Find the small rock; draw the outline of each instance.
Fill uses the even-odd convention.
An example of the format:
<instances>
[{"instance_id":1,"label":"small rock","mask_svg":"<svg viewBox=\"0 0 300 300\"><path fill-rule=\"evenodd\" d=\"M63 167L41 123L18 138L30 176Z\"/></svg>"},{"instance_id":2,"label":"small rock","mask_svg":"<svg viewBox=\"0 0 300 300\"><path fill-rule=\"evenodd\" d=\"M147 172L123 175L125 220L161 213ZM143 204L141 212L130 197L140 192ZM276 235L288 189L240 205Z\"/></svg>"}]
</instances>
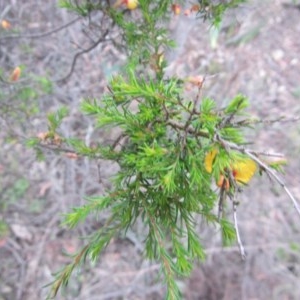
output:
<instances>
[{"instance_id":1,"label":"small rock","mask_svg":"<svg viewBox=\"0 0 300 300\"><path fill-rule=\"evenodd\" d=\"M12 231L16 237L22 240L24 240L28 242L31 242L33 240L33 236L31 232L25 226L18 224L13 224L10 226Z\"/></svg>"},{"instance_id":2,"label":"small rock","mask_svg":"<svg viewBox=\"0 0 300 300\"><path fill-rule=\"evenodd\" d=\"M12 287L11 287L8 285L3 284L2 286L1 284L1 292L4 294L8 294L12 293L13 290ZM0 299L1 300L1 297Z\"/></svg>"},{"instance_id":3,"label":"small rock","mask_svg":"<svg viewBox=\"0 0 300 300\"><path fill-rule=\"evenodd\" d=\"M271 54L274 60L277 61L281 60L284 56L284 54L283 50L279 49L275 49L277 50L274 50Z\"/></svg>"},{"instance_id":4,"label":"small rock","mask_svg":"<svg viewBox=\"0 0 300 300\"><path fill-rule=\"evenodd\" d=\"M290 65L293 66L298 64L298 59L297 58L293 58L290 62Z\"/></svg>"},{"instance_id":5,"label":"small rock","mask_svg":"<svg viewBox=\"0 0 300 300\"><path fill-rule=\"evenodd\" d=\"M260 69L259 72L259 76L262 77L266 77L266 73L267 74L265 70L264 69Z\"/></svg>"}]
</instances>

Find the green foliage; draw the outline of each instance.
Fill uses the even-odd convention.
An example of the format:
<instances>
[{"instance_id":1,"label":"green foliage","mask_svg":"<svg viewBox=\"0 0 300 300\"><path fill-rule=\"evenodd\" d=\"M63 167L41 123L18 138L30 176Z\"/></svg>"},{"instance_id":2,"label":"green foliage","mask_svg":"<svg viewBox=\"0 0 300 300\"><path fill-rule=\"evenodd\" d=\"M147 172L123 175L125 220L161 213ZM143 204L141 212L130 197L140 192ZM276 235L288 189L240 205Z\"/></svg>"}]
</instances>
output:
<instances>
[{"instance_id":1,"label":"green foliage","mask_svg":"<svg viewBox=\"0 0 300 300\"><path fill-rule=\"evenodd\" d=\"M235 229L231 223L226 220L223 219L220 221L221 229L223 243L225 246L229 246L233 244L234 241L235 243L236 237Z\"/></svg>"},{"instance_id":2,"label":"green foliage","mask_svg":"<svg viewBox=\"0 0 300 300\"><path fill-rule=\"evenodd\" d=\"M78 1L66 0L61 0L57 3L60 8L64 8L73 12L75 12L83 17L84 17L88 16L91 12L98 9L98 5L96 5L87 0L88 1L82 1L82 3L80 5L76 2Z\"/></svg>"},{"instance_id":3,"label":"green foliage","mask_svg":"<svg viewBox=\"0 0 300 300\"><path fill-rule=\"evenodd\" d=\"M220 25L222 18L224 14L228 9L237 7L240 4L246 2L246 0L236 0L224 1L202 0L198 0L199 6L200 4L200 9L198 13L201 18L210 20L214 26L218 27Z\"/></svg>"},{"instance_id":4,"label":"green foliage","mask_svg":"<svg viewBox=\"0 0 300 300\"><path fill-rule=\"evenodd\" d=\"M51 296L55 296L61 286L66 286L74 269L79 267L87 258L94 262L113 238L133 227L138 219L142 220L146 230L144 239L146 258L160 261L161 270L167 289L166 299L180 299L180 291L176 283L176 277L188 276L192 269L194 261L205 259L205 252L197 231L197 218L201 217L202 221L220 228L224 245L230 245L236 238L236 227L227 220L226 214L218 215L215 211L216 203L227 196L231 198L241 189L235 181L233 166L237 161L242 162L248 158L243 147L246 143L243 129L251 123L245 116L248 100L244 95L238 95L232 99L226 107L219 108L214 99L200 96L201 86L194 86L196 96L191 99L185 96L185 80L178 78L168 78L163 71L167 63L163 58L164 51L174 45L167 30L167 22L170 17L172 1L154 1L140 0L137 10L138 17L124 9L114 9L105 1L93 5L90 1L84 1L79 5L77 1L60 1L60 6L77 13L83 17L90 16L90 12L99 10L119 28L128 56L128 61L122 73L112 78L109 87L109 92L100 99L86 99L81 106L81 110L94 118L99 130L108 130L119 127L120 135L116 140L105 146L96 143L91 147L87 146L84 141L74 138L57 138L57 131L67 112L66 107L48 115L49 126L47 137L53 140L59 151L62 144L77 155L111 160L119 164L120 170L113 178L113 188L103 195L88 198L85 205L75 208L65 216L64 225L73 228L86 219L90 215L109 209L111 214L102 227L89 237L88 243L73 258L73 262L57 273L53 283ZM202 19L209 19L213 25L218 26L225 11L245 1L242 0L222 1L200 0L198 16ZM27 143L39 150L45 140L32 139ZM218 183L222 176L226 178L217 190L213 183ZM212 151L217 151L218 155L211 155Z\"/></svg>"},{"instance_id":5,"label":"green foliage","mask_svg":"<svg viewBox=\"0 0 300 300\"><path fill-rule=\"evenodd\" d=\"M97 124L100 128L120 127L122 131L121 135L127 140L120 151L116 150L116 145L105 147L100 146L93 150L76 140L67 140L68 145L73 145L75 152L89 157L92 150L102 158L115 160L122 169L114 178L114 190L101 197L89 198L86 205L75 209L66 216L65 224L72 228L82 221L91 213L96 213L110 207L112 214L107 225L93 235L91 242L86 249L84 256L95 260L113 236L134 225L137 218L141 218L148 229L148 234L145 239L146 257L162 261L162 270L168 289L168 299L178 299L180 293L175 282L176 275L185 276L191 272L193 259L203 260L205 256L203 247L195 231L195 214L199 214L209 222L218 222L212 211L218 198L211 186L211 175L206 171L203 163L207 150L207 146L217 133L216 128L229 116L242 110L245 98L241 97L233 100L223 113L218 110L213 99L204 99L198 108L195 104L192 111L190 102L184 103L180 98L182 83L176 79L160 80L136 76L132 71L127 79L119 77L112 80L111 93L105 96L99 104L96 100L85 100L81 106L84 112L94 116ZM240 142L241 128L231 128L232 124L228 121L219 131L220 136L233 142ZM229 223L222 219L221 226L224 243L232 242L235 237L235 233ZM229 165L228 156L224 150L223 162L218 156L219 171ZM52 126L57 127L60 113L47 118ZM69 274L72 269L58 275L58 281ZM133 111L129 105L136 102L136 107Z\"/></svg>"},{"instance_id":6,"label":"green foliage","mask_svg":"<svg viewBox=\"0 0 300 300\"><path fill-rule=\"evenodd\" d=\"M64 117L66 117L68 113L68 109L65 107L63 107L59 109L54 113L49 113L48 116L48 128L49 132L54 133L55 133L57 129L60 125Z\"/></svg>"},{"instance_id":7,"label":"green foliage","mask_svg":"<svg viewBox=\"0 0 300 300\"><path fill-rule=\"evenodd\" d=\"M287 165L287 161L284 159L280 160L278 160L269 162L269 167L270 167L279 172L283 173L284 171L283 166Z\"/></svg>"}]
</instances>

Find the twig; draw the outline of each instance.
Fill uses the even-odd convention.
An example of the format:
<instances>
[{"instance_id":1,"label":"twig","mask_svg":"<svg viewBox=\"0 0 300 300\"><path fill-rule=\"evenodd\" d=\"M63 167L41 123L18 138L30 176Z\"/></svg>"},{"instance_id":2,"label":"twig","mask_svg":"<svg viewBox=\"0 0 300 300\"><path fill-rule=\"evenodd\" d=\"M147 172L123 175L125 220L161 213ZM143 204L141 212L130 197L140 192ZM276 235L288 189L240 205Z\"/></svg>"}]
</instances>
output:
<instances>
[{"instance_id":1,"label":"twig","mask_svg":"<svg viewBox=\"0 0 300 300\"><path fill-rule=\"evenodd\" d=\"M271 124L279 122L281 123L290 122L296 122L300 120L300 116L296 117L297 116L291 117L281 116L275 119L264 120L260 119L248 119L236 122L233 122L230 124L240 126L255 124L260 124L258 123L267 124Z\"/></svg>"},{"instance_id":2,"label":"twig","mask_svg":"<svg viewBox=\"0 0 300 300\"><path fill-rule=\"evenodd\" d=\"M242 260L245 260L246 256L244 247L241 240L238 227L237 214L237 207L238 203L236 200L236 196L240 189L235 179L234 178L233 174L231 171L227 171L230 184L231 187L233 187L233 191L228 193L229 196L232 202L233 207L233 211L234 225L236 233L238 245L239 247Z\"/></svg>"},{"instance_id":3,"label":"twig","mask_svg":"<svg viewBox=\"0 0 300 300\"><path fill-rule=\"evenodd\" d=\"M226 179L224 179L224 180L221 187L220 192L220 194L218 206L218 220L219 222L221 218L223 213L223 205L226 199L227 194L226 191Z\"/></svg>"},{"instance_id":4,"label":"twig","mask_svg":"<svg viewBox=\"0 0 300 300\"><path fill-rule=\"evenodd\" d=\"M214 139L217 141L221 142L224 146L225 148L228 147L233 150L236 150L245 153L246 151L252 154L257 156L260 155L273 157L277 157L284 158L285 156L281 153L275 153L264 151L259 151L248 149L243 146L240 146L230 142L222 139L218 136L216 135Z\"/></svg>"},{"instance_id":5,"label":"twig","mask_svg":"<svg viewBox=\"0 0 300 300\"><path fill-rule=\"evenodd\" d=\"M67 23L49 31L43 33L22 35L10 35L4 36L0 38L0 43L2 40L9 39L21 39L23 38L34 39L46 37L63 29L71 25L81 19L81 17L77 17L77 18Z\"/></svg>"},{"instance_id":6,"label":"twig","mask_svg":"<svg viewBox=\"0 0 300 300\"><path fill-rule=\"evenodd\" d=\"M241 99L239 103L238 102L237 107L235 111L234 111L230 114L222 119L222 120L218 126L219 129L220 127L220 129L224 127L228 124L232 124L232 122L231 122L236 114L239 112L240 105L243 103L243 99Z\"/></svg>"},{"instance_id":7,"label":"twig","mask_svg":"<svg viewBox=\"0 0 300 300\"><path fill-rule=\"evenodd\" d=\"M195 130L194 128L189 126L188 128L185 128L185 125L183 125L174 121L169 120L167 123L167 125L169 125L175 129L183 130L184 131L186 130L188 133L193 134L196 136L201 136L206 138L210 138L210 136L207 132Z\"/></svg>"},{"instance_id":8,"label":"twig","mask_svg":"<svg viewBox=\"0 0 300 300\"><path fill-rule=\"evenodd\" d=\"M280 248L283 248L288 251L289 250L291 250L290 243L265 243L261 244L257 244L247 245L244 247L247 251L248 253L251 251L257 251L266 250L268 251ZM228 253L235 252L239 249L238 248L237 246L233 246L229 247L225 247L227 248L221 247L213 247L209 248L205 251L207 255L212 255L216 253L226 252Z\"/></svg>"},{"instance_id":9,"label":"twig","mask_svg":"<svg viewBox=\"0 0 300 300\"><path fill-rule=\"evenodd\" d=\"M55 151L67 153L73 153L77 155L81 156L82 154L78 152L73 150L73 149L64 148L62 147L57 147L59 146L52 144L48 144L40 143L36 146L39 148L51 150L51 151Z\"/></svg>"},{"instance_id":10,"label":"twig","mask_svg":"<svg viewBox=\"0 0 300 300\"><path fill-rule=\"evenodd\" d=\"M265 151L257 151L248 149L247 151L249 151L249 152L254 154L255 155L260 155L272 157L277 157L284 158L285 156L283 154L279 153L273 153Z\"/></svg>"},{"instance_id":11,"label":"twig","mask_svg":"<svg viewBox=\"0 0 300 300\"><path fill-rule=\"evenodd\" d=\"M204 77L198 86L198 90L195 100L194 98L194 103L192 111L189 111L189 109L187 109L189 112L189 116L185 123L184 128L185 135L184 136L186 141L186 137L188 132L188 128L189 128L193 118L193 116L198 115L199 115L199 112L197 110L198 105L199 105L202 88L203 85L205 80L205 77ZM180 100L179 102L181 102Z\"/></svg>"},{"instance_id":12,"label":"twig","mask_svg":"<svg viewBox=\"0 0 300 300\"><path fill-rule=\"evenodd\" d=\"M246 256L244 247L241 240L238 227L237 213L236 206L237 208L237 203L234 198L232 199L233 205L233 211L234 225L236 233L238 245L239 247L242 260L245 260Z\"/></svg>"},{"instance_id":13,"label":"twig","mask_svg":"<svg viewBox=\"0 0 300 300\"><path fill-rule=\"evenodd\" d=\"M273 177L284 190L292 201L295 208L299 215L300 215L300 209L299 205L294 197L283 181L273 170L257 157L255 152L244 148L222 139L218 136L217 135L215 139L222 143L223 146L228 148L237 150L245 154L246 154L256 162L269 176Z\"/></svg>"},{"instance_id":14,"label":"twig","mask_svg":"<svg viewBox=\"0 0 300 300\"><path fill-rule=\"evenodd\" d=\"M180 99L179 97L177 100L177 102L184 110L190 114L192 114L192 110L191 110L184 105Z\"/></svg>"},{"instance_id":15,"label":"twig","mask_svg":"<svg viewBox=\"0 0 300 300\"><path fill-rule=\"evenodd\" d=\"M70 71L67 74L67 75L60 79L55 82L61 83L65 83L71 76L74 71L75 66L78 58L82 55L89 52L95 48L102 42L108 41L106 38L109 32L109 29L107 29L103 35L92 45L88 48L76 53L73 58L73 59Z\"/></svg>"},{"instance_id":16,"label":"twig","mask_svg":"<svg viewBox=\"0 0 300 300\"><path fill-rule=\"evenodd\" d=\"M246 150L243 152L248 155L250 157L260 166L275 179L278 183L285 191L289 197L292 201L295 208L299 215L300 215L300 209L299 205L294 197L281 178L268 166L253 154Z\"/></svg>"},{"instance_id":17,"label":"twig","mask_svg":"<svg viewBox=\"0 0 300 300\"><path fill-rule=\"evenodd\" d=\"M116 139L112 145L112 147L111 145L112 149L115 149L119 143L120 143L123 138L127 136L125 133L121 133Z\"/></svg>"}]
</instances>

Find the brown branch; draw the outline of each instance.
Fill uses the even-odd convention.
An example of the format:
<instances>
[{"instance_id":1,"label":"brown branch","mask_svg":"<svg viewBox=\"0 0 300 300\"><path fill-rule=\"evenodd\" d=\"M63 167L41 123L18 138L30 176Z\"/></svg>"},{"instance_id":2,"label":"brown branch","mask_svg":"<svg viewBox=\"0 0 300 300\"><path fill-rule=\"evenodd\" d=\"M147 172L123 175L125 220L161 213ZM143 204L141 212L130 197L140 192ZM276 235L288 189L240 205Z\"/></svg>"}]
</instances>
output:
<instances>
[{"instance_id":1,"label":"brown branch","mask_svg":"<svg viewBox=\"0 0 300 300\"><path fill-rule=\"evenodd\" d=\"M256 124L271 124L279 122L281 123L292 122L296 122L300 120L300 116L289 117L283 116L281 116L275 119L264 120L260 119L248 119L236 122L230 124L237 126L242 126Z\"/></svg>"},{"instance_id":2,"label":"brown branch","mask_svg":"<svg viewBox=\"0 0 300 300\"><path fill-rule=\"evenodd\" d=\"M117 146L121 141L121 140L127 136L125 133L121 133L116 139L112 145L112 149L115 149Z\"/></svg>"},{"instance_id":3,"label":"brown branch","mask_svg":"<svg viewBox=\"0 0 300 300\"><path fill-rule=\"evenodd\" d=\"M274 170L273 170L263 162L257 157L248 151L246 149L244 153L246 154L251 158L260 166L264 169L265 173L266 172L274 178L278 183L285 191L293 203L293 205L300 216L300 207L298 203L292 194L283 181L275 172Z\"/></svg>"},{"instance_id":4,"label":"brown branch","mask_svg":"<svg viewBox=\"0 0 300 300\"><path fill-rule=\"evenodd\" d=\"M240 105L242 104L243 100L241 99L239 103L238 102L237 107L235 111L234 111L230 114L222 119L222 120L218 126L219 129L223 128L228 124L232 124L232 122L231 122L236 114L239 112Z\"/></svg>"},{"instance_id":5,"label":"brown branch","mask_svg":"<svg viewBox=\"0 0 300 300\"><path fill-rule=\"evenodd\" d=\"M200 85L198 85L198 91L195 99L194 100L194 105L192 111L189 112L189 116L186 122L185 127L185 132L186 131L190 124L194 115L198 115L200 114L197 110L198 105L199 105L201 93L203 84L204 84L205 78L206 77L204 77Z\"/></svg>"},{"instance_id":6,"label":"brown branch","mask_svg":"<svg viewBox=\"0 0 300 300\"><path fill-rule=\"evenodd\" d=\"M197 136L201 136L206 138L210 138L210 136L207 132L199 131L198 131L192 127L188 126L190 127L185 128L185 125L183 125L174 121L169 120L166 124L170 126L175 129L180 129L178 130L186 131L191 134L195 135L197 138Z\"/></svg>"},{"instance_id":7,"label":"brown branch","mask_svg":"<svg viewBox=\"0 0 300 300\"><path fill-rule=\"evenodd\" d=\"M108 35L109 31L109 29L107 29L103 35L92 45L90 47L79 52L74 55L70 71L68 72L66 76L56 81L56 82L64 84L70 78L74 71L77 60L80 56L87 53L91 51L95 48L101 43L107 41L106 36Z\"/></svg>"},{"instance_id":8,"label":"brown branch","mask_svg":"<svg viewBox=\"0 0 300 300\"><path fill-rule=\"evenodd\" d=\"M36 39L46 37L54 33L58 32L63 29L66 28L76 22L82 18L80 17L77 18L67 23L49 31L42 33L35 34L13 35L8 35L0 38L0 43L2 40L11 39L21 39L25 38L30 39Z\"/></svg>"},{"instance_id":9,"label":"brown branch","mask_svg":"<svg viewBox=\"0 0 300 300\"><path fill-rule=\"evenodd\" d=\"M215 139L223 144L225 144L224 146L225 148L228 147L233 150L237 150L237 151L245 153L245 151L246 151L253 154L257 156L261 155L265 156L276 157L284 158L285 157L284 155L280 153L276 153L265 151L258 151L250 149L245 148L244 146L240 146L230 142L226 141L223 140L218 137L215 138Z\"/></svg>"}]
</instances>

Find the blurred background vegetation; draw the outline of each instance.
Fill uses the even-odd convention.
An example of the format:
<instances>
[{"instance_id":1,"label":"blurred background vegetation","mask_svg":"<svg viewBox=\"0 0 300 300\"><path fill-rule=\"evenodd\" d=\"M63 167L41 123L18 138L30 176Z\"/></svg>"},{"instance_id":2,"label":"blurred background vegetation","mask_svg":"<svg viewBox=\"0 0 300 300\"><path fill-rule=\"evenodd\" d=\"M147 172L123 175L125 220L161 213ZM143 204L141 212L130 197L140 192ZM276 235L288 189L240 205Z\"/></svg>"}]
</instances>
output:
<instances>
[{"instance_id":1,"label":"blurred background vegetation","mask_svg":"<svg viewBox=\"0 0 300 300\"><path fill-rule=\"evenodd\" d=\"M37 160L34 152L26 147L26 139L47 131L47 115L62 106L67 106L70 113L60 129L65 136L79 136L89 144L113 138L114 132L107 136L98 133L92 120L81 114L78 108L83 98L100 98L111 76L120 70L127 57L118 45L103 43L79 56L70 77L73 60L77 54L93 44L97 28L91 28L87 21L59 8L57 1L39 1L0 0L0 125L0 299L43 299L48 291L42 287L53 279L50 275L70 260L63 252L74 253L79 247L78 235L87 235L100 225L92 219L72 232L59 226L63 213L69 212L72 207L83 204L85 195L101 194L110 184L109 178L118 167L110 162L90 162L86 159L76 159L48 151L43 161ZM227 14L218 31L211 29L209 24L181 14L170 19L170 29L178 47L166 54L169 65L167 72L182 77L209 74L203 93L214 98L222 105L239 92L249 96L251 113L261 118L273 118L281 115L300 116L299 98L300 11L296 1L267 0L263 2L252 0ZM239 207L241 233L248 256L246 262L241 262L237 247L222 248L219 232L198 226L207 250L208 258L205 264L196 266L192 278L179 283L186 299L299 299L300 253L298 217L286 195L266 178L256 178L244 195ZM70 282L66 295L59 295L57 299L163 299L164 287L156 281L159 266L143 260L141 253L142 242L138 229L127 237L114 240L95 267L87 268ZM285 153L288 160L285 181L297 198L300 199L299 181L300 175L300 125L296 123L262 126L249 135L260 149ZM10 78L17 66L21 69L20 77L15 81ZM10 25L3 26L3 19Z\"/></svg>"}]
</instances>

